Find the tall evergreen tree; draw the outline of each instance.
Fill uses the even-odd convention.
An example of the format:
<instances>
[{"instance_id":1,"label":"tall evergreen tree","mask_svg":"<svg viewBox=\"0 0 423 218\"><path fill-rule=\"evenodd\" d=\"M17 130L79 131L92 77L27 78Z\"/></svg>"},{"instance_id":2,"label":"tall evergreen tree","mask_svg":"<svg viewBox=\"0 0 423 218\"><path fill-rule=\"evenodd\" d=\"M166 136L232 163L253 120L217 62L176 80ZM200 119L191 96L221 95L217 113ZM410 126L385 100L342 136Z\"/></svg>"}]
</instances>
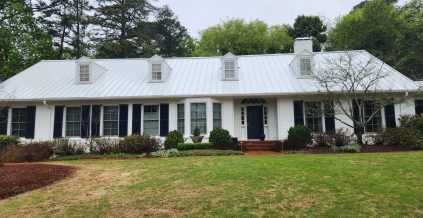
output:
<instances>
[{"instance_id":1,"label":"tall evergreen tree","mask_svg":"<svg viewBox=\"0 0 423 218\"><path fill-rule=\"evenodd\" d=\"M150 39L149 34L151 24L148 20L150 14L155 8L146 0L98 0L98 6L94 17L95 23L99 28L99 32L97 36L96 43L97 47L96 56L106 58L117 58L138 57L143 56L146 47L139 43Z\"/></svg>"},{"instance_id":2,"label":"tall evergreen tree","mask_svg":"<svg viewBox=\"0 0 423 218\"><path fill-rule=\"evenodd\" d=\"M158 9L156 20L156 36L158 48L158 53L164 56L170 57L171 56L190 56L194 49L192 41L193 40L188 33L186 27L182 26L173 12L167 5L162 8Z\"/></svg>"},{"instance_id":3,"label":"tall evergreen tree","mask_svg":"<svg viewBox=\"0 0 423 218\"><path fill-rule=\"evenodd\" d=\"M87 14L91 10L91 6L88 0L57 0L49 1L39 0L35 8L45 8L39 11L41 15L38 18L39 23L46 26L50 35L54 37L54 42L58 52L58 58L77 58L88 53L89 46L87 40L87 35L86 30L89 23L89 18Z\"/></svg>"}]
</instances>

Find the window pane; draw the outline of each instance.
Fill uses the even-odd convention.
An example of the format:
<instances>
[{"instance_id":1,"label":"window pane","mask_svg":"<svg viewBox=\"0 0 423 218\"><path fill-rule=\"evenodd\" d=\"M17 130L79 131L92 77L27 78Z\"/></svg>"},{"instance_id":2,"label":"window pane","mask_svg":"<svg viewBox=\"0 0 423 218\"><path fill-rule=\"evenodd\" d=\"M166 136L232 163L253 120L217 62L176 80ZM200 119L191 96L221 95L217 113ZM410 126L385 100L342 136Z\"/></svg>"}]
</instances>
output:
<instances>
[{"instance_id":1,"label":"window pane","mask_svg":"<svg viewBox=\"0 0 423 218\"><path fill-rule=\"evenodd\" d=\"M66 110L66 136L71 136L69 137L76 136L80 136L81 130L81 107L67 107Z\"/></svg>"},{"instance_id":2,"label":"window pane","mask_svg":"<svg viewBox=\"0 0 423 218\"><path fill-rule=\"evenodd\" d=\"M87 64L82 64L84 65L80 65L80 81L89 81L89 65Z\"/></svg>"},{"instance_id":3,"label":"window pane","mask_svg":"<svg viewBox=\"0 0 423 218\"><path fill-rule=\"evenodd\" d=\"M377 108L377 105L372 101L365 101L364 104L364 117L365 123L371 117L373 113L375 113L374 115L366 125L365 127L365 131L368 132L374 132L382 128L382 119L381 110L380 110L376 112Z\"/></svg>"},{"instance_id":4,"label":"window pane","mask_svg":"<svg viewBox=\"0 0 423 218\"><path fill-rule=\"evenodd\" d=\"M119 111L119 106L104 106L103 111L103 135L108 136L116 136L118 135L118 131Z\"/></svg>"},{"instance_id":5,"label":"window pane","mask_svg":"<svg viewBox=\"0 0 423 218\"><path fill-rule=\"evenodd\" d=\"M27 115L27 109L25 108L13 108L12 111L12 119L11 134L14 135L21 137L25 137L26 133L26 128L27 118L26 113Z\"/></svg>"},{"instance_id":6,"label":"window pane","mask_svg":"<svg viewBox=\"0 0 423 218\"><path fill-rule=\"evenodd\" d=\"M206 103L191 103L191 133L197 127L199 128L201 133L204 134L208 133L207 132L207 128L206 109Z\"/></svg>"},{"instance_id":7,"label":"window pane","mask_svg":"<svg viewBox=\"0 0 423 218\"><path fill-rule=\"evenodd\" d=\"M161 70L161 64L152 64L152 80L160 80L162 79L161 76L162 75Z\"/></svg>"},{"instance_id":8,"label":"window pane","mask_svg":"<svg viewBox=\"0 0 423 218\"><path fill-rule=\"evenodd\" d=\"M222 128L222 124L221 119L222 119L221 112L221 104L219 103L213 103L213 129L218 128Z\"/></svg>"},{"instance_id":9,"label":"window pane","mask_svg":"<svg viewBox=\"0 0 423 218\"><path fill-rule=\"evenodd\" d=\"M177 107L177 130L181 132L183 135L185 132L185 115L184 104L178 104Z\"/></svg>"},{"instance_id":10,"label":"window pane","mask_svg":"<svg viewBox=\"0 0 423 218\"><path fill-rule=\"evenodd\" d=\"M303 58L301 59L300 60L300 74L303 76L311 75L311 60L308 58Z\"/></svg>"},{"instance_id":11,"label":"window pane","mask_svg":"<svg viewBox=\"0 0 423 218\"><path fill-rule=\"evenodd\" d=\"M159 106L157 105L145 105L144 108L144 130L143 132L150 135L159 135Z\"/></svg>"},{"instance_id":12,"label":"window pane","mask_svg":"<svg viewBox=\"0 0 423 218\"><path fill-rule=\"evenodd\" d=\"M306 122L306 126L313 132L323 132L322 117L322 110L321 103L319 102L305 102L304 105Z\"/></svg>"}]
</instances>

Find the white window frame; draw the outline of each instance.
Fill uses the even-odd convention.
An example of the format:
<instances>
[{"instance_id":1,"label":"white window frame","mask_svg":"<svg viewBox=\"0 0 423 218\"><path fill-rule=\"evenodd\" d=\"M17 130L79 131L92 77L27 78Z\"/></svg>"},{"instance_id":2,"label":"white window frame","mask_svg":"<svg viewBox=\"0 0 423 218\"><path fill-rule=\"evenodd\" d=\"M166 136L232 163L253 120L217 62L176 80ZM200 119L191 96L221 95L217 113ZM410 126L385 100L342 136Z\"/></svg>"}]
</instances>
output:
<instances>
[{"instance_id":1,"label":"white window frame","mask_svg":"<svg viewBox=\"0 0 423 218\"><path fill-rule=\"evenodd\" d=\"M162 63L160 62L152 62L151 65L151 81L155 82L164 80L163 79L163 72Z\"/></svg>"},{"instance_id":2,"label":"white window frame","mask_svg":"<svg viewBox=\"0 0 423 218\"><path fill-rule=\"evenodd\" d=\"M237 81L238 79L238 73L239 69L238 58L234 55L230 53L227 54L221 58L221 80L224 81ZM232 77L226 77L228 76L227 71L231 71L233 70L233 77L232 74L232 73L230 73ZM227 67L229 63L232 64L233 62L233 69L232 69L227 68Z\"/></svg>"},{"instance_id":3,"label":"white window frame","mask_svg":"<svg viewBox=\"0 0 423 218\"><path fill-rule=\"evenodd\" d=\"M102 106L100 119L101 125L101 131L102 129L101 135L107 137L118 137L119 133L119 129L120 111L120 106L118 105L106 105ZM105 122L115 122L108 120L106 121L104 117L105 109L107 107L117 107L117 123L118 125L117 130L117 134L115 135L106 135L104 129L105 131ZM91 120L91 115L90 118ZM90 132L91 134L91 131Z\"/></svg>"},{"instance_id":4,"label":"white window frame","mask_svg":"<svg viewBox=\"0 0 423 218\"><path fill-rule=\"evenodd\" d=\"M7 121L9 122L10 119L10 129L11 130L7 132L11 135L13 135L13 124L17 122L14 122L13 121L13 110L16 109L26 109L27 111L27 107L14 107L9 110L10 111L9 114L10 115L9 118L11 118ZM25 125L26 127L24 128L27 128L28 121L28 117L26 117ZM26 135L21 136L20 135L17 137L21 138L25 138L25 136ZM25 134L26 134L27 129L25 129ZM18 122L19 123L24 123L22 122Z\"/></svg>"},{"instance_id":5,"label":"white window frame","mask_svg":"<svg viewBox=\"0 0 423 218\"><path fill-rule=\"evenodd\" d=\"M241 115L240 113L241 117L240 116L241 120L241 127L245 127L246 126L245 124L246 112L246 108L245 106L241 106Z\"/></svg>"},{"instance_id":6,"label":"white window frame","mask_svg":"<svg viewBox=\"0 0 423 218\"><path fill-rule=\"evenodd\" d=\"M301 77L311 77L313 74L312 64L313 65L312 57L304 56L300 56L298 60L299 62L299 73ZM308 64L305 62L308 62L309 65L305 65Z\"/></svg>"},{"instance_id":7,"label":"white window frame","mask_svg":"<svg viewBox=\"0 0 423 218\"><path fill-rule=\"evenodd\" d=\"M378 113L380 116L380 129L385 128L384 120L385 116L384 117L383 109L380 109L378 112ZM366 102L371 102L371 100L363 100L363 105L362 112L364 121L365 120L367 120L366 109ZM369 123L364 126L364 132L367 133L373 133L377 131L377 129L373 131L368 131L367 128L368 125L371 125L376 126L373 124L369 124ZM377 116L373 116L373 118L371 119L373 119Z\"/></svg>"},{"instance_id":8,"label":"white window frame","mask_svg":"<svg viewBox=\"0 0 423 218\"><path fill-rule=\"evenodd\" d=\"M160 136L160 104L147 104L142 106L143 110L142 108L142 131L141 131L143 134L146 133L145 130L145 109L146 105L148 107L153 106L157 106L158 110L157 112L158 114L158 120L157 118L158 126L158 130L157 135L153 135L149 134L152 136Z\"/></svg>"},{"instance_id":9,"label":"white window frame","mask_svg":"<svg viewBox=\"0 0 423 218\"><path fill-rule=\"evenodd\" d=\"M235 60L224 60L224 79L227 80L232 80L236 79L236 65Z\"/></svg>"},{"instance_id":10,"label":"white window frame","mask_svg":"<svg viewBox=\"0 0 423 218\"><path fill-rule=\"evenodd\" d=\"M323 102L319 101L304 101L303 104L303 109L304 125L312 131L312 133L324 133L326 132L326 128L324 120L325 120L325 116L323 108L324 106ZM307 126L307 116L306 103L319 103L322 111L322 115L321 113L320 117L322 129L322 131L320 132L315 132Z\"/></svg>"},{"instance_id":11,"label":"white window frame","mask_svg":"<svg viewBox=\"0 0 423 218\"><path fill-rule=\"evenodd\" d=\"M82 105L78 105L80 106L67 106L65 107L65 111L66 111L64 115L64 136L67 138L79 138L81 137L82 125L81 127L82 121ZM68 109L70 108L80 108L80 118L79 123L80 127L79 128L79 132L80 132L78 136L68 136L67 134L68 124L67 126L68 120L67 122ZM73 121L71 122L75 122L77 121Z\"/></svg>"},{"instance_id":12,"label":"white window frame","mask_svg":"<svg viewBox=\"0 0 423 218\"><path fill-rule=\"evenodd\" d=\"M265 127L269 125L268 122L268 106L267 104L263 104L263 124Z\"/></svg>"},{"instance_id":13,"label":"white window frame","mask_svg":"<svg viewBox=\"0 0 423 218\"><path fill-rule=\"evenodd\" d=\"M82 83L90 83L91 79L91 64L87 63L79 63L78 66L79 71L78 72L79 78L79 82ZM82 80L82 78L86 79L87 80Z\"/></svg>"},{"instance_id":14,"label":"white window frame","mask_svg":"<svg viewBox=\"0 0 423 218\"><path fill-rule=\"evenodd\" d=\"M192 134L195 128L194 126L193 128L193 121L192 112L193 108L192 105L195 104L204 104L205 106L205 122L206 126L205 125L206 132L202 132L199 134L203 135L207 135L208 129L208 114L207 110L208 110L207 102L190 102L190 112L189 110L190 118L190 125L191 133L189 134ZM204 119L204 118L200 118L203 119Z\"/></svg>"},{"instance_id":15,"label":"white window frame","mask_svg":"<svg viewBox=\"0 0 423 218\"><path fill-rule=\"evenodd\" d=\"M186 109L185 107L185 103L177 103L176 105L177 113L176 111L177 115L177 121L176 126L177 124L177 130L181 132L184 136L185 134L186 127L185 124L185 113ZM183 110L182 117L179 116L180 111L179 110L179 106L182 105ZM183 130L183 131L180 130L179 125L179 121L182 121L183 127L182 126Z\"/></svg>"}]
</instances>

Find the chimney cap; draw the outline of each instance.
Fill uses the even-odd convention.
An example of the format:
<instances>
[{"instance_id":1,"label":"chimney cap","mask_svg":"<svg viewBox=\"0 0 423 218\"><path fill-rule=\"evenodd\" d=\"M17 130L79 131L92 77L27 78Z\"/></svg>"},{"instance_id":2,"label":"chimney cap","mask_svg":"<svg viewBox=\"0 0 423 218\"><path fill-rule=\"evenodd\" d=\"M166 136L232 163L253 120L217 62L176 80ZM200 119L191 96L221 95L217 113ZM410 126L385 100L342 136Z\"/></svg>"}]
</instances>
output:
<instances>
[{"instance_id":1,"label":"chimney cap","mask_svg":"<svg viewBox=\"0 0 423 218\"><path fill-rule=\"evenodd\" d=\"M310 37L299 37L294 39L296 40L294 41L308 41L313 39Z\"/></svg>"}]
</instances>

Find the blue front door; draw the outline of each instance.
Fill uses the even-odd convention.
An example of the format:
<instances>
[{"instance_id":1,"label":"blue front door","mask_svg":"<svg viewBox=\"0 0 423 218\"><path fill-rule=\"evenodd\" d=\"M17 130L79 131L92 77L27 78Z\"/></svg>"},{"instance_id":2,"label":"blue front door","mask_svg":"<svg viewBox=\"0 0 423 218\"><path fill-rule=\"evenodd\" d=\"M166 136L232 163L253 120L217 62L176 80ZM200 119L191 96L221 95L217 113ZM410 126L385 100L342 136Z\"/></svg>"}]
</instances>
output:
<instances>
[{"instance_id":1,"label":"blue front door","mask_svg":"<svg viewBox=\"0 0 423 218\"><path fill-rule=\"evenodd\" d=\"M264 135L263 118L263 106L247 106L247 131L248 139L259 139L260 135Z\"/></svg>"}]
</instances>

